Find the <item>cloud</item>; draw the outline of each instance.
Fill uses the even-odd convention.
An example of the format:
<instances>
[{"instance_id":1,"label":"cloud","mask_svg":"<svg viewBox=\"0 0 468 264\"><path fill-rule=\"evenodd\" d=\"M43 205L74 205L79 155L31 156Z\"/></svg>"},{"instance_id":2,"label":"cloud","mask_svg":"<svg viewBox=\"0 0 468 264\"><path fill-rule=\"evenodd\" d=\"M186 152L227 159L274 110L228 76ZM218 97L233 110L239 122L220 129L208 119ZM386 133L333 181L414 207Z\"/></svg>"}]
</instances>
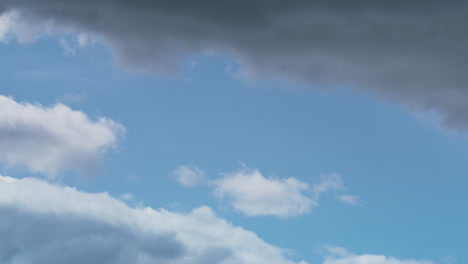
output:
<instances>
[{"instance_id":1,"label":"cloud","mask_svg":"<svg viewBox=\"0 0 468 264\"><path fill-rule=\"evenodd\" d=\"M357 206L361 205L360 197L359 196L351 195L342 195L337 198L342 202L348 204L348 205Z\"/></svg>"},{"instance_id":2,"label":"cloud","mask_svg":"<svg viewBox=\"0 0 468 264\"><path fill-rule=\"evenodd\" d=\"M174 213L164 210L155 210L151 208L131 208L106 193L85 193L69 187L53 185L42 180L31 178L18 179L0 176L0 213L2 217L0 223L0 262L7 264L56 264L61 263L120 264L128 263L143 264L150 263L173 264L239 264L243 263L288 264L296 263L285 258L283 250L268 244L262 240L254 233L235 226L217 216L207 207L201 207L187 214Z\"/></svg>"},{"instance_id":3,"label":"cloud","mask_svg":"<svg viewBox=\"0 0 468 264\"><path fill-rule=\"evenodd\" d=\"M465 15L468 3L464 1L444 1L430 0L424 1L386 0L378 1L365 0L351 1L343 0L281 1L248 0L228 1L205 0L201 1L144 0L134 1L72 1L0 0L0 9L24 15L14 23L9 23L9 28L15 28L21 39L33 39L41 25L50 25L80 34L84 32L102 39L110 45L114 54L123 64L159 71L177 71L177 62L185 55L220 54L231 56L240 64L245 75L275 77L279 76L308 82L314 87L351 87L399 103L416 112L436 111L441 114L444 125L456 128L468 128L468 78L465 72L468 62L468 36L465 29L468 19ZM0 23L0 32L5 32L6 23Z\"/></svg>"},{"instance_id":4,"label":"cloud","mask_svg":"<svg viewBox=\"0 0 468 264\"><path fill-rule=\"evenodd\" d=\"M195 166L178 166L173 172L174 177L176 178L179 183L183 185L188 187L192 187L202 183L204 182L204 173L202 170Z\"/></svg>"},{"instance_id":5,"label":"cloud","mask_svg":"<svg viewBox=\"0 0 468 264\"><path fill-rule=\"evenodd\" d=\"M63 33L63 31L58 28L54 28L50 22L45 20L40 19L34 20L26 18L22 13L14 10L8 10L0 13L0 42L8 42L12 40L15 40L23 44L32 42L42 36L49 35L53 32L58 33ZM0 5L0 12L2 9Z\"/></svg>"},{"instance_id":6,"label":"cloud","mask_svg":"<svg viewBox=\"0 0 468 264\"><path fill-rule=\"evenodd\" d=\"M4 13L0 15L0 42L5 42L7 39L7 35L9 32L11 25L11 14L7 13Z\"/></svg>"},{"instance_id":7,"label":"cloud","mask_svg":"<svg viewBox=\"0 0 468 264\"><path fill-rule=\"evenodd\" d=\"M125 201L134 201L134 198L132 194L130 193L125 193L121 195L120 198Z\"/></svg>"},{"instance_id":8,"label":"cloud","mask_svg":"<svg viewBox=\"0 0 468 264\"><path fill-rule=\"evenodd\" d=\"M7 166L15 166L24 167L35 173L42 173L50 177L55 177L67 171L76 171L82 174L91 174L98 166L102 155L116 144L117 140L125 131L124 127L112 120L103 117L93 121L83 112L73 110L60 103L50 107L45 107L37 104L19 103L8 97L0 96L0 153L0 161Z\"/></svg>"},{"instance_id":9,"label":"cloud","mask_svg":"<svg viewBox=\"0 0 468 264\"><path fill-rule=\"evenodd\" d=\"M77 105L82 104L86 101L86 95L83 93L67 93L63 95L56 99L56 101L65 104L73 104Z\"/></svg>"},{"instance_id":10,"label":"cloud","mask_svg":"<svg viewBox=\"0 0 468 264\"><path fill-rule=\"evenodd\" d=\"M221 178L212 182L215 187L214 192L215 196L222 200L226 199L232 206L236 210L248 216L276 216L285 218L304 214L310 212L313 208L319 206L318 201L322 193L333 190L339 190L343 188L341 177L337 174L323 175L321 177L320 183L312 186L295 178L265 178L257 169L251 169L245 168L236 172L227 173Z\"/></svg>"},{"instance_id":11,"label":"cloud","mask_svg":"<svg viewBox=\"0 0 468 264\"><path fill-rule=\"evenodd\" d=\"M383 255L373 255L369 254L357 255L346 250L346 249L338 247L329 247L329 245L326 249L330 255L325 257L323 264L433 264L433 262L426 260L403 259L403 260L392 257L388 257Z\"/></svg>"},{"instance_id":12,"label":"cloud","mask_svg":"<svg viewBox=\"0 0 468 264\"><path fill-rule=\"evenodd\" d=\"M60 37L58 44L62 47L63 51L63 55L67 57L74 56L76 55L76 50L68 40L62 37L61 39Z\"/></svg>"},{"instance_id":13,"label":"cloud","mask_svg":"<svg viewBox=\"0 0 468 264\"><path fill-rule=\"evenodd\" d=\"M323 193L327 192L331 190L344 190L345 188L342 179L340 175L335 173L331 173L333 174L325 174L320 176L320 182L317 184L313 185L313 192L316 198L318 199L319 195Z\"/></svg>"}]
</instances>

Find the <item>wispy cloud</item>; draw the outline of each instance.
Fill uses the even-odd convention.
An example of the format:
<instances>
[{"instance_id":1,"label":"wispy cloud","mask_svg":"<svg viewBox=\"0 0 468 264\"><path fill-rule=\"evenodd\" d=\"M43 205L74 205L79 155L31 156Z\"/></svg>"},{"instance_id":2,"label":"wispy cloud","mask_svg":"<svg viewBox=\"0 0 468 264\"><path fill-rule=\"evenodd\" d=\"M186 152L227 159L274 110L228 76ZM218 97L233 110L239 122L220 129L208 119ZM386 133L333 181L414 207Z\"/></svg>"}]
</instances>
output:
<instances>
[{"instance_id":1,"label":"wispy cloud","mask_svg":"<svg viewBox=\"0 0 468 264\"><path fill-rule=\"evenodd\" d=\"M205 178L205 174L202 170L195 166L178 166L172 173L173 175L179 183L183 185L188 187L192 187L200 184L204 182Z\"/></svg>"},{"instance_id":2,"label":"wispy cloud","mask_svg":"<svg viewBox=\"0 0 468 264\"><path fill-rule=\"evenodd\" d=\"M344 190L345 188L343 181L340 175L335 173L331 173L333 174L325 174L320 176L320 180L319 183L313 185L312 188L312 192L316 199L318 199L322 193L325 193L334 190Z\"/></svg>"},{"instance_id":3,"label":"wispy cloud","mask_svg":"<svg viewBox=\"0 0 468 264\"><path fill-rule=\"evenodd\" d=\"M383 255L364 254L360 255L355 254L345 249L346 248L326 246L327 254L323 263L324 264L433 264L433 262L426 260L403 259L399 259L394 257L390 257Z\"/></svg>"},{"instance_id":4,"label":"wispy cloud","mask_svg":"<svg viewBox=\"0 0 468 264\"><path fill-rule=\"evenodd\" d=\"M353 206L358 206L362 205L362 202L359 196L353 195L340 195L338 198L340 201L346 204Z\"/></svg>"}]
</instances>

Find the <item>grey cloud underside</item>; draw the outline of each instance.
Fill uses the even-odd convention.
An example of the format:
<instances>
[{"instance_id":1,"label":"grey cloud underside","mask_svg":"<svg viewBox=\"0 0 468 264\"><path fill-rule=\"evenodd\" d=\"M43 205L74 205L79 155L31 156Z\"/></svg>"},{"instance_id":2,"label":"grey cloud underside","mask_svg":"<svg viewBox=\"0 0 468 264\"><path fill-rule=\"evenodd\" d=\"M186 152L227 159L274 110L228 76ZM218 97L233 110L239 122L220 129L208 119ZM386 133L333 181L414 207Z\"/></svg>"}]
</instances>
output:
<instances>
[{"instance_id":1,"label":"grey cloud underside","mask_svg":"<svg viewBox=\"0 0 468 264\"><path fill-rule=\"evenodd\" d=\"M232 255L231 250L221 247L212 247L195 258L188 256L183 242L176 238L176 234L169 233L163 234L146 233L122 226L112 226L107 223L89 219L76 217L75 215L63 216L51 214L37 214L14 208L8 208L0 207L0 214L2 218L0 222L0 263L11 264L19 263L26 264L40 264L61 263L80 264L84 263L91 264L125 264L132 263L141 264L156 263L167 264L180 263L201 264L222 262Z\"/></svg>"},{"instance_id":2,"label":"grey cloud underside","mask_svg":"<svg viewBox=\"0 0 468 264\"><path fill-rule=\"evenodd\" d=\"M229 249L213 247L191 261L186 261L187 255L183 242L177 239L176 235L171 233L161 234L148 234L121 226L113 226L106 223L74 216L61 216L50 214L36 214L14 208L5 208L1 207L0 234L0 262L8 264L22 263L27 264L40 264L61 263L80 264L84 263L93 264L101 264L105 263L120 264L135 263L139 264L156 263L166 264L177 263L203 264L208 263L220 263L233 254Z\"/></svg>"},{"instance_id":3,"label":"grey cloud underside","mask_svg":"<svg viewBox=\"0 0 468 264\"><path fill-rule=\"evenodd\" d=\"M279 76L308 82L315 87L333 87L350 86L357 90L366 91L402 104L414 111L438 111L446 125L457 128L468 128L468 78L466 72L468 62L468 37L466 31L468 18L465 14L468 7L467 1L403 0L344 0L282 1L278 0L198 1L112 1L0 0L0 4L6 8L21 10L31 20L51 20L61 25L101 36L109 42L118 58L128 65L166 71L176 70L177 56L213 53L227 54L237 59L248 74L263 76Z\"/></svg>"},{"instance_id":4,"label":"grey cloud underside","mask_svg":"<svg viewBox=\"0 0 468 264\"><path fill-rule=\"evenodd\" d=\"M44 264L53 263L87 263L92 264L113 263L117 264L132 263L148 263L152 262L165 263L183 256L184 250L183 244L176 239L173 234L146 235L127 228L118 227L87 219L82 219L72 215L68 217L49 214L35 214L15 208L0 207L1 218L0 224L0 263Z\"/></svg>"},{"instance_id":5,"label":"grey cloud underside","mask_svg":"<svg viewBox=\"0 0 468 264\"><path fill-rule=\"evenodd\" d=\"M17 127L8 131L9 130L0 129L0 144L6 151L0 151L0 159L7 159L9 158L18 159L21 155L23 159L40 159L40 157L44 156L44 152L53 152L56 146L61 144L65 146L65 144L45 131L35 130L30 127ZM58 166L58 170L73 170L85 175L91 175L99 166L101 157L98 156L91 152L90 153L74 151L70 151L67 155L63 155L60 159Z\"/></svg>"}]
</instances>

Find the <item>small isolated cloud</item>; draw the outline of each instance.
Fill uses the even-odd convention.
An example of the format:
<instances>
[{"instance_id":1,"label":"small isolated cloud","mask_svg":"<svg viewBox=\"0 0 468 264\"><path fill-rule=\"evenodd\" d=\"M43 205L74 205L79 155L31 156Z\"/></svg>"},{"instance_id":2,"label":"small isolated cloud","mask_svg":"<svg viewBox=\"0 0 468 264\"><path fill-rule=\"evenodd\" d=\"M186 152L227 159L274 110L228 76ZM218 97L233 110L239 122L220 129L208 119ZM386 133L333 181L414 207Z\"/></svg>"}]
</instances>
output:
<instances>
[{"instance_id":1,"label":"small isolated cloud","mask_svg":"<svg viewBox=\"0 0 468 264\"><path fill-rule=\"evenodd\" d=\"M388 257L384 255L373 255L369 254L357 255L343 248L337 247L330 247L325 247L329 254L325 258L323 264L433 264L433 262L426 260L403 259L399 259L392 257Z\"/></svg>"},{"instance_id":2,"label":"small isolated cloud","mask_svg":"<svg viewBox=\"0 0 468 264\"><path fill-rule=\"evenodd\" d=\"M225 174L221 179L211 182L215 186L214 195L220 199L226 199L232 206L236 210L248 216L267 216L290 217L304 214L310 212L313 208L319 206L318 201L322 193L332 190L344 189L341 178L338 174L325 175L321 176L321 183L312 186L295 178L266 178L257 169L251 169L245 168L239 171Z\"/></svg>"},{"instance_id":3,"label":"small isolated cloud","mask_svg":"<svg viewBox=\"0 0 468 264\"><path fill-rule=\"evenodd\" d=\"M318 199L321 194L324 193L334 190L344 190L345 188L343 182L343 181L340 175L335 173L331 173L333 174L324 174L320 176L320 182L317 184L313 185L312 190L314 196Z\"/></svg>"},{"instance_id":4,"label":"small isolated cloud","mask_svg":"<svg viewBox=\"0 0 468 264\"><path fill-rule=\"evenodd\" d=\"M130 193L125 193L120 196L122 200L127 201L133 201L134 199L133 195Z\"/></svg>"},{"instance_id":5,"label":"small isolated cloud","mask_svg":"<svg viewBox=\"0 0 468 264\"><path fill-rule=\"evenodd\" d=\"M362 205L362 203L359 196L351 195L342 195L338 197L339 200L344 203L353 206L357 206Z\"/></svg>"},{"instance_id":6,"label":"small isolated cloud","mask_svg":"<svg viewBox=\"0 0 468 264\"><path fill-rule=\"evenodd\" d=\"M125 130L123 126L110 119L102 118L91 120L85 113L73 110L63 104L57 104L51 107L45 107L37 104L19 103L8 97L0 96L0 162L9 167L15 166L24 167L35 173L42 173L50 177L55 177L67 171L74 171L87 175L91 174L98 168L103 154L115 145L118 138Z\"/></svg>"},{"instance_id":7,"label":"small isolated cloud","mask_svg":"<svg viewBox=\"0 0 468 264\"><path fill-rule=\"evenodd\" d=\"M60 102L64 104L76 104L76 105L84 103L86 99L86 95L83 93L67 93L62 96L58 98L57 97L57 102Z\"/></svg>"},{"instance_id":8,"label":"small isolated cloud","mask_svg":"<svg viewBox=\"0 0 468 264\"><path fill-rule=\"evenodd\" d=\"M295 264L295 262L286 258L285 251L269 244L262 240L254 233L233 225L215 215L209 207L201 207L187 214L173 213L163 209L157 210L147 207L132 208L105 193L92 194L79 191L74 188L54 185L34 178L17 179L0 176L0 263L47 264L77 263L98 264L148 264L152 263L169 264L211 264L218 263Z\"/></svg>"},{"instance_id":9,"label":"small isolated cloud","mask_svg":"<svg viewBox=\"0 0 468 264\"><path fill-rule=\"evenodd\" d=\"M188 187L192 187L197 185L203 183L204 179L204 173L202 170L195 166L179 166L178 168L173 171L173 174L179 183L183 185Z\"/></svg>"},{"instance_id":10,"label":"small isolated cloud","mask_svg":"<svg viewBox=\"0 0 468 264\"><path fill-rule=\"evenodd\" d=\"M283 217L287 217L299 215L309 212L311 208L317 206L316 202L303 193L309 189L309 185L294 178L280 179L270 178L266 178L257 170L244 169L240 171L228 174L220 180L214 182L215 186L215 195L219 198L226 198L231 202L234 209L250 216L271 215Z\"/></svg>"}]
</instances>

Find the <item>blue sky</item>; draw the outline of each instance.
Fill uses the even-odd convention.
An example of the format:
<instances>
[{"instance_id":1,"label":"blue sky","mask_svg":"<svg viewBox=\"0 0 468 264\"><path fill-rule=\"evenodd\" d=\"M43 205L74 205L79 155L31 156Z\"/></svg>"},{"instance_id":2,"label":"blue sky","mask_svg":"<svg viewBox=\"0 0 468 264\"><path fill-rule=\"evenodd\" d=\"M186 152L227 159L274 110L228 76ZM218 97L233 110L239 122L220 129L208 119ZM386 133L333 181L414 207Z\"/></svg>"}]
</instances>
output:
<instances>
[{"instance_id":1,"label":"blue sky","mask_svg":"<svg viewBox=\"0 0 468 264\"><path fill-rule=\"evenodd\" d=\"M11 226L24 215L7 211L9 198L14 200L19 212L41 217L52 213L58 217L16 226L28 230L46 222L58 221L62 233L73 229L74 221L97 221L103 225L111 225L121 211L91 215L93 198L103 213L123 202L128 214L141 214L147 206L192 219L191 211L206 205L219 219L253 232L266 243L289 251L278 253L277 263L288 263L361 264L454 264L467 262L468 222L467 192L468 142L459 121L454 126L424 118L429 110L450 118L455 115L445 104L421 111L400 97L356 89L357 83L341 84L332 89L327 84L294 78L253 71L246 77L243 71L255 64L245 65L230 54L176 54L178 71L170 72L128 62L117 55L112 41L103 41L99 37L82 46L75 43L80 35L74 31L45 34L22 44L14 28L0 45L0 65L4 114L0 134L4 146L0 154L1 174L24 181L1 180L0 210ZM60 257L52 250L39 256L39 247L16 251L16 256L0 253L0 259L9 263L62 263L68 256ZM212 258L204 263L273 263L263 256L263 245L256 261L241 257L244 253L231 249L231 258ZM52 149L58 153L57 159L45 162L40 156L23 154L23 142L28 150L43 154ZM63 132L68 143L64 145L46 140L37 131L56 136ZM183 230L196 227L176 226L174 231L192 252ZM37 205L42 209L32 209L25 197L32 196L38 189ZM68 197L58 206L46 198L48 190L59 198ZM31 233L29 238L47 244L50 236ZM121 262L148 263L155 260L134 259L130 253ZM188 255L194 261L166 263L202 263L204 258ZM12 237L20 235L0 226L0 231ZM47 116L58 103L67 107ZM68 196L66 186L74 186L78 191ZM6 110L15 102L19 104L13 113ZM156 237L163 231L156 229L147 233ZM71 115L78 112L87 117L83 120ZM7 194L15 188L25 195ZM208 219L201 228L211 230ZM123 244L140 243L125 238ZM92 250L85 254L100 254L104 251ZM109 193L108 200L98 195L103 192ZM1 241L0 246L6 247L13 242ZM77 210L59 209L77 205ZM114 259L100 263L121 263ZM75 45L70 52L64 44Z\"/></svg>"}]
</instances>

